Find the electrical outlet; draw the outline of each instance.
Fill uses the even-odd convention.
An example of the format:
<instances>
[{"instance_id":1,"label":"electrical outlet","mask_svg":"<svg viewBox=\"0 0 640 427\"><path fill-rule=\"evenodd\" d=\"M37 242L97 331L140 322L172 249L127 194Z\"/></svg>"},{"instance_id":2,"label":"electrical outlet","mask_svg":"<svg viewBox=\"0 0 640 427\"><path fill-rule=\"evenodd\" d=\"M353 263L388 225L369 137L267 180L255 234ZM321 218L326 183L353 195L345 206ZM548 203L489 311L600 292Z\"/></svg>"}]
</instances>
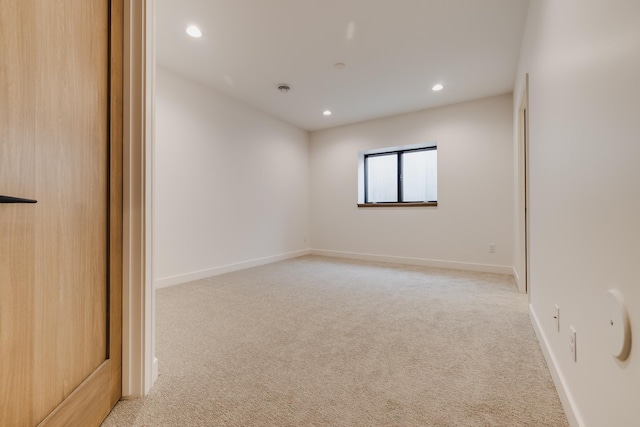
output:
<instances>
[{"instance_id":1,"label":"electrical outlet","mask_svg":"<svg viewBox=\"0 0 640 427\"><path fill-rule=\"evenodd\" d=\"M556 332L560 332L560 310L558 305L556 303L555 306L555 311L554 318L555 322Z\"/></svg>"},{"instance_id":2,"label":"electrical outlet","mask_svg":"<svg viewBox=\"0 0 640 427\"><path fill-rule=\"evenodd\" d=\"M570 325L570 332L569 336L570 342L570 351L571 357L574 362L577 362L577 350L576 335L576 331L574 327Z\"/></svg>"},{"instance_id":3,"label":"electrical outlet","mask_svg":"<svg viewBox=\"0 0 640 427\"><path fill-rule=\"evenodd\" d=\"M492 243L493 244L489 244L489 253L495 253L496 251L496 245Z\"/></svg>"}]
</instances>

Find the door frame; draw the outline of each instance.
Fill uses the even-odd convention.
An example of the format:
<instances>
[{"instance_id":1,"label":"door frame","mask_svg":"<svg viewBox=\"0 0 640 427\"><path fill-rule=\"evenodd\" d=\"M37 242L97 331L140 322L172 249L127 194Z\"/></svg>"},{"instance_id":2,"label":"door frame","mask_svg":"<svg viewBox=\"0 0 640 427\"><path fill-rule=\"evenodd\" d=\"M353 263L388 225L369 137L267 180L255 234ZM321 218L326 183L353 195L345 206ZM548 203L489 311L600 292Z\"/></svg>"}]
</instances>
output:
<instances>
[{"instance_id":1,"label":"door frame","mask_svg":"<svg viewBox=\"0 0 640 427\"><path fill-rule=\"evenodd\" d=\"M529 130L530 126L529 119L529 75L527 72L524 77L523 87L520 96L517 113L517 135L518 161L517 165L518 175L517 183L518 187L517 195L518 211L518 231L519 251L520 257L519 264L521 268L520 272L523 276L519 278L519 285L520 291L530 295L530 242L529 227L530 219L529 196Z\"/></svg>"},{"instance_id":2,"label":"door frame","mask_svg":"<svg viewBox=\"0 0 640 427\"><path fill-rule=\"evenodd\" d=\"M155 354L155 302L152 273L152 184L151 179L153 167L152 154L154 121L153 99L155 75L155 65L153 13L154 0L124 0L123 129L123 300L122 399L141 397L149 392L158 375L158 363Z\"/></svg>"},{"instance_id":3,"label":"door frame","mask_svg":"<svg viewBox=\"0 0 640 427\"><path fill-rule=\"evenodd\" d=\"M123 108L124 112L123 159L123 368L122 399L146 396L158 377L158 360L155 355L155 299L152 271L152 185L154 130L155 55L154 0L124 0L124 39ZM529 204L529 73L524 75L524 81L518 106L518 164L517 211L519 240L520 264L524 270L519 281L519 290L531 295L530 267Z\"/></svg>"}]
</instances>

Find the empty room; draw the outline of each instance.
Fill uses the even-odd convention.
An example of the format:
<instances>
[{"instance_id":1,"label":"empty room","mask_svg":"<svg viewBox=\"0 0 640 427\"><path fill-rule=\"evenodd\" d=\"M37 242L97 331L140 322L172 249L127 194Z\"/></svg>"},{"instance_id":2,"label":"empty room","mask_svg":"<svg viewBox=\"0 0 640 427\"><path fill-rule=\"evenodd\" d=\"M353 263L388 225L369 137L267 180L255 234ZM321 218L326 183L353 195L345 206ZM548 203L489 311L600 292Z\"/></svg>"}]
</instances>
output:
<instances>
[{"instance_id":1,"label":"empty room","mask_svg":"<svg viewBox=\"0 0 640 427\"><path fill-rule=\"evenodd\" d=\"M640 425L639 388L640 286L636 267L640 258L640 0L217 0L0 0L0 228L5 250L0 260L0 426L514 426L631 427Z\"/></svg>"},{"instance_id":2,"label":"empty room","mask_svg":"<svg viewBox=\"0 0 640 427\"><path fill-rule=\"evenodd\" d=\"M158 379L145 397L120 402L103 425L217 425L632 426L640 418L635 400L640 379L634 348L639 297L633 265L638 258L639 170L638 107L640 60L636 2L508 1L344 1L212 2L155 0L155 29L152 264L155 305L154 353Z\"/></svg>"}]
</instances>

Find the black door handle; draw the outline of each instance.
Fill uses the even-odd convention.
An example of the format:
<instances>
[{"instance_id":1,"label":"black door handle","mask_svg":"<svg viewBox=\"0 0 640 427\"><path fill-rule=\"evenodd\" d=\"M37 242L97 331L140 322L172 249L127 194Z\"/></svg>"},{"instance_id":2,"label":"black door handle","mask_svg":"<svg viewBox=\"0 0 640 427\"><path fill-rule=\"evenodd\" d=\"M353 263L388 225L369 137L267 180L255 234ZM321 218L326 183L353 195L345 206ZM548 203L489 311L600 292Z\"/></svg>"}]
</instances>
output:
<instances>
[{"instance_id":1,"label":"black door handle","mask_svg":"<svg viewBox=\"0 0 640 427\"><path fill-rule=\"evenodd\" d=\"M0 194L0 203L37 203L37 200L27 199L8 196L1 196Z\"/></svg>"}]
</instances>

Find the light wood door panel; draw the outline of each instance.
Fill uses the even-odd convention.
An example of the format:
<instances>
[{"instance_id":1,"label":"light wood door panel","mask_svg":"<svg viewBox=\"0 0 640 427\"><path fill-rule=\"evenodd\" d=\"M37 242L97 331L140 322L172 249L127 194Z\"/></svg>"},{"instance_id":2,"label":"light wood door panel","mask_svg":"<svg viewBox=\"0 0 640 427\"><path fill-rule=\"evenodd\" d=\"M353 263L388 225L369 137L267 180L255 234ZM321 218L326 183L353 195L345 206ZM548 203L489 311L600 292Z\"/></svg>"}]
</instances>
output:
<instances>
[{"instance_id":1,"label":"light wood door panel","mask_svg":"<svg viewBox=\"0 0 640 427\"><path fill-rule=\"evenodd\" d=\"M119 397L121 385L121 107L122 0L0 0L0 194L36 198L38 204L0 204L0 425L33 426L43 421L47 425L98 425Z\"/></svg>"},{"instance_id":2,"label":"light wood door panel","mask_svg":"<svg viewBox=\"0 0 640 427\"><path fill-rule=\"evenodd\" d=\"M33 365L33 331L29 322L22 321L25 314L29 312L34 295L34 271L29 265L35 254L35 232L34 227L35 211L22 205L0 204L0 382L2 389L0 396L0 425L11 425L5 420L14 420L23 414L20 402L29 400L33 391L30 371ZM0 17L0 97L0 194L5 194L10 187L17 195L35 195L35 128L24 124L35 121L35 86L28 84L14 84L23 81L35 81L35 72L31 67L32 55L20 47L34 42L35 24L29 17L34 11L31 4L21 7L3 2ZM18 176L8 165L20 163L23 175ZM29 423L36 421L30 414L25 414ZM8 257L10 253L22 254L21 258ZM21 122L21 126L8 125ZM18 99L25 100L16 105ZM16 29L22 25L22 32Z\"/></svg>"}]
</instances>

